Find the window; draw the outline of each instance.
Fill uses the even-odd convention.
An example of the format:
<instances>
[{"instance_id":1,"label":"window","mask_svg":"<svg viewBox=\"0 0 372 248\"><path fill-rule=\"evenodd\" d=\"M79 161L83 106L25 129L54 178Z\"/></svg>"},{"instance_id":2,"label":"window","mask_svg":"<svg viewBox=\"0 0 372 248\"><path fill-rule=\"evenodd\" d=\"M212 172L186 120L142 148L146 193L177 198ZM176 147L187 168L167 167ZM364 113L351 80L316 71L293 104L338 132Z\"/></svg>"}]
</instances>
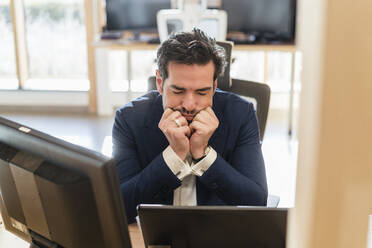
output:
<instances>
[{"instance_id":1,"label":"window","mask_svg":"<svg viewBox=\"0 0 372 248\"><path fill-rule=\"evenodd\" d=\"M264 52L256 52L236 51L232 52L233 63L231 66L231 77L234 78L253 81L258 82L264 82Z\"/></svg>"},{"instance_id":2,"label":"window","mask_svg":"<svg viewBox=\"0 0 372 248\"><path fill-rule=\"evenodd\" d=\"M128 76L127 56L128 56L126 51L120 51L113 50L115 51L110 51L108 54L109 65L110 65L108 69L109 71L108 76L109 74L110 87L112 91L117 92L127 92L128 90L128 85L127 74Z\"/></svg>"},{"instance_id":3,"label":"window","mask_svg":"<svg viewBox=\"0 0 372 248\"><path fill-rule=\"evenodd\" d=\"M16 71L15 52L13 30L10 9L10 0L0 0L0 32L1 36L0 43L0 89L18 89L18 83Z\"/></svg>"},{"instance_id":4,"label":"window","mask_svg":"<svg viewBox=\"0 0 372 248\"><path fill-rule=\"evenodd\" d=\"M273 92L283 93L289 92L290 88L291 68L291 53L275 52L270 52L268 55L268 83L271 88Z\"/></svg>"},{"instance_id":5,"label":"window","mask_svg":"<svg viewBox=\"0 0 372 248\"><path fill-rule=\"evenodd\" d=\"M155 62L156 58L156 51L152 50L141 50L131 51L129 59L128 58L128 52L118 50L120 51L109 51L109 60L110 68L109 66L110 87L112 91L117 92L124 92L128 91L129 87L129 80L130 82L130 92L147 92L147 81L150 76L155 76L155 71L157 67ZM131 71L128 74L128 68Z\"/></svg>"},{"instance_id":6,"label":"window","mask_svg":"<svg viewBox=\"0 0 372 248\"><path fill-rule=\"evenodd\" d=\"M267 82L266 82L274 93L288 93L290 89L291 71L292 55L288 52L276 52L267 52ZM259 82L264 82L264 52L233 51L232 57L234 61L231 67L231 74L233 78L248 80ZM295 70L294 75L295 91L300 91L300 76L302 65L302 60L301 53L296 52L295 57Z\"/></svg>"},{"instance_id":7,"label":"window","mask_svg":"<svg viewBox=\"0 0 372 248\"><path fill-rule=\"evenodd\" d=\"M131 58L132 68L132 75L131 87L131 91L136 92L146 92L147 90L147 82L149 77L151 76L155 76L155 71L157 67L155 62L156 58L156 51L133 51L132 54Z\"/></svg>"},{"instance_id":8,"label":"window","mask_svg":"<svg viewBox=\"0 0 372 248\"><path fill-rule=\"evenodd\" d=\"M87 59L86 34L84 20L84 11L83 0L29 0L24 2L25 6L25 15L26 39L29 62L29 78L24 85L24 89L51 90L89 90L89 85L87 69Z\"/></svg>"}]
</instances>

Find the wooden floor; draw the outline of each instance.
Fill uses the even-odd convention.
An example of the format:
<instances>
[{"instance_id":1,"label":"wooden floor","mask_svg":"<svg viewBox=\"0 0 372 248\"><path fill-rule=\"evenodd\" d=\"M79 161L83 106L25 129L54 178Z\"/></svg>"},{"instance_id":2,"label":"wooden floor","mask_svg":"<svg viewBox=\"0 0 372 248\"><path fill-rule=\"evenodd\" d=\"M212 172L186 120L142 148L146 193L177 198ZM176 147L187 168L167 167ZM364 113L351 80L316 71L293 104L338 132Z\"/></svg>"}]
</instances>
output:
<instances>
[{"instance_id":1,"label":"wooden floor","mask_svg":"<svg viewBox=\"0 0 372 248\"><path fill-rule=\"evenodd\" d=\"M109 117L97 117L89 115L73 114L37 114L15 113L0 113L0 116L13 120L22 124L57 137L73 143L81 145L90 149L110 155L111 147L111 133L113 122L113 116ZM294 207L296 169L297 153L297 142L296 138L290 138L287 134L287 116L284 111L270 111L264 140L262 148L264 155L268 181L269 193L280 196L280 207ZM12 247L28 247L25 241L20 240L10 233L6 232L1 227L0 232L0 247L11 247L3 245L12 243Z\"/></svg>"}]
</instances>

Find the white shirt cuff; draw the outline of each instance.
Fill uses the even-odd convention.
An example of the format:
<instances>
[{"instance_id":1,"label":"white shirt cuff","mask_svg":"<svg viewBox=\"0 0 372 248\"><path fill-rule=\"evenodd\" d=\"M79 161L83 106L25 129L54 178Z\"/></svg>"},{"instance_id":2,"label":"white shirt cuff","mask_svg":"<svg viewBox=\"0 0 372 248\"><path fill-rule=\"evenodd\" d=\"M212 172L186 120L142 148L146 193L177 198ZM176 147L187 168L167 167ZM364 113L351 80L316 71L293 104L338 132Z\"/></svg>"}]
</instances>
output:
<instances>
[{"instance_id":1,"label":"white shirt cuff","mask_svg":"<svg viewBox=\"0 0 372 248\"><path fill-rule=\"evenodd\" d=\"M173 150L169 145L163 152L163 157L165 161L165 162L170 169L178 178L178 179L182 181L182 179L191 174L192 174L192 171L190 166L179 158L179 157Z\"/></svg>"},{"instance_id":2,"label":"white shirt cuff","mask_svg":"<svg viewBox=\"0 0 372 248\"><path fill-rule=\"evenodd\" d=\"M195 164L191 166L192 174L193 174L200 177L201 176L202 176L204 172L208 170L211 165L213 164L217 157L217 152L210 146L206 148L210 150L208 151L207 151L206 155L202 160Z\"/></svg>"}]
</instances>

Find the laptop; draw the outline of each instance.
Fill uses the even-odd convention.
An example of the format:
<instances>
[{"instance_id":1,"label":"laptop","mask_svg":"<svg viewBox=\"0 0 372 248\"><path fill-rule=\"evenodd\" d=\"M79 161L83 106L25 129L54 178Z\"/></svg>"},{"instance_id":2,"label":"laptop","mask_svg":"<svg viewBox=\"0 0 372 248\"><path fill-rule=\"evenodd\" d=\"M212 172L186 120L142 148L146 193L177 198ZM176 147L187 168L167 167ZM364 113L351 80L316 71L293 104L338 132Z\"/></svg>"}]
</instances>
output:
<instances>
[{"instance_id":1,"label":"laptop","mask_svg":"<svg viewBox=\"0 0 372 248\"><path fill-rule=\"evenodd\" d=\"M262 248L284 248L286 241L287 209L283 208L251 207L215 206L180 206L152 205L142 204L138 206L138 212L140 224L146 246L170 246L173 248L184 248L189 247L196 248L215 247L213 248L239 247Z\"/></svg>"}]
</instances>

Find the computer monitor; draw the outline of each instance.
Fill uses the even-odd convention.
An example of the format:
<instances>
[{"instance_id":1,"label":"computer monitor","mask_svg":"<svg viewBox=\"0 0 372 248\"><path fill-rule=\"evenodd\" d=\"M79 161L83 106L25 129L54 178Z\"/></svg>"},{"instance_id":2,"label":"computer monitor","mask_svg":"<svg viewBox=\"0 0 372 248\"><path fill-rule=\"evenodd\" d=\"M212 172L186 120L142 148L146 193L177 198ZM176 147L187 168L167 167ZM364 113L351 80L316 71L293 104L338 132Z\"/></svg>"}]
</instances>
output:
<instances>
[{"instance_id":1,"label":"computer monitor","mask_svg":"<svg viewBox=\"0 0 372 248\"><path fill-rule=\"evenodd\" d=\"M286 243L287 209L280 208L250 207L212 206L196 206L190 207L155 205L139 205L138 210L140 224L146 246L153 245L159 245L170 246L174 248L190 247L197 248L214 247L214 248L237 247L249 247L284 248Z\"/></svg>"},{"instance_id":2,"label":"computer monitor","mask_svg":"<svg viewBox=\"0 0 372 248\"><path fill-rule=\"evenodd\" d=\"M259 43L280 42L293 43L295 39L296 6L296 0L228 0L226 1L222 1L221 9L225 10L228 15L228 32L238 31L247 34L246 42ZM232 40L236 43L239 43L239 40Z\"/></svg>"},{"instance_id":3,"label":"computer monitor","mask_svg":"<svg viewBox=\"0 0 372 248\"><path fill-rule=\"evenodd\" d=\"M106 11L107 25L106 29L109 31L119 31L128 30L136 32L149 31L157 32L157 21L156 16L158 11L162 9L171 9L171 0L106 0Z\"/></svg>"},{"instance_id":4,"label":"computer monitor","mask_svg":"<svg viewBox=\"0 0 372 248\"><path fill-rule=\"evenodd\" d=\"M96 152L69 143L4 118L0 117L0 209L6 229L21 238L31 243L31 247L122 247L127 248L131 247L124 207L119 187L119 182L114 161Z\"/></svg>"}]
</instances>

